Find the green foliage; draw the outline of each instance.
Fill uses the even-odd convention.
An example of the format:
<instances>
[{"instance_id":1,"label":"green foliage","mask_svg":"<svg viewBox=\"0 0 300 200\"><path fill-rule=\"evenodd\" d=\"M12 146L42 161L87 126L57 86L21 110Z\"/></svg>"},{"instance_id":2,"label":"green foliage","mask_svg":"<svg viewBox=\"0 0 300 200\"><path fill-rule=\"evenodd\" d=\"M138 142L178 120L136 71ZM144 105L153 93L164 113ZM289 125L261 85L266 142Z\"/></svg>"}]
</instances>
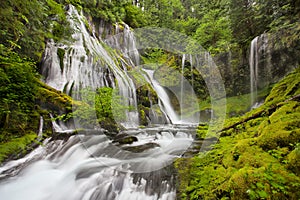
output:
<instances>
[{"instance_id":1,"label":"green foliage","mask_svg":"<svg viewBox=\"0 0 300 200\"><path fill-rule=\"evenodd\" d=\"M142 27L146 25L147 25L147 23L145 19L144 15L139 8L136 7L131 4L127 4L124 8L125 12L126 10L126 15L124 19L123 19L125 23L127 23L130 27L135 28Z\"/></svg>"},{"instance_id":2,"label":"green foliage","mask_svg":"<svg viewBox=\"0 0 300 200\"><path fill-rule=\"evenodd\" d=\"M130 107L125 105L121 97L117 95L116 91L109 87L105 87L99 88L95 91L90 88L81 89L80 94L82 103L75 108L72 115L81 125L88 127L92 127L103 126L103 128L108 128L105 126L113 126L117 122L124 120L125 116L125 111L130 109Z\"/></svg>"},{"instance_id":3,"label":"green foliage","mask_svg":"<svg viewBox=\"0 0 300 200\"><path fill-rule=\"evenodd\" d=\"M82 10L87 14L96 19L101 19L107 22L113 23L118 22L125 22L133 28L141 27L146 25L145 14L141 9L134 5L132 5L132 2L127 0L118 1L118 0L105 1L93 0L92 1L86 0L60 0L60 3L65 5L70 4L74 5L77 9Z\"/></svg>"},{"instance_id":4,"label":"green foliage","mask_svg":"<svg viewBox=\"0 0 300 200\"><path fill-rule=\"evenodd\" d=\"M288 98L293 96L295 94L300 94L300 86L299 88L300 82L300 75L299 77L300 68L298 67L294 72L289 74L286 78L281 81L280 84L275 85L272 89L270 93L266 99L266 103L269 104L274 104L284 100Z\"/></svg>"},{"instance_id":5,"label":"green foliage","mask_svg":"<svg viewBox=\"0 0 300 200\"><path fill-rule=\"evenodd\" d=\"M9 51L2 46L2 50L0 56L0 116L1 120L0 125L0 131L9 134L14 133L16 137L25 134L26 129L30 124L30 119L29 115L33 113L35 102L35 97L37 90L37 81L38 76L35 71L35 63L29 60L20 58L18 54ZM9 138L9 135L6 136Z\"/></svg>"},{"instance_id":6,"label":"green foliage","mask_svg":"<svg viewBox=\"0 0 300 200\"><path fill-rule=\"evenodd\" d=\"M240 116L244 114L251 109L251 103L250 98L251 100L251 94L245 94L241 95L226 97L226 115L229 117ZM259 100L262 100L266 98L266 96L271 96L267 94L269 93L271 88L267 87L263 89L258 91L257 95ZM208 100L200 101L199 105L200 111L201 111L212 108L211 107L211 103L209 98ZM216 107L215 111L217 111L218 107ZM218 105L218 100L217 103Z\"/></svg>"},{"instance_id":7,"label":"green foliage","mask_svg":"<svg viewBox=\"0 0 300 200\"><path fill-rule=\"evenodd\" d=\"M228 17L220 16L221 11L219 10L210 10L209 12L204 15L200 22L200 24L195 33L194 38L206 49L213 54L219 53L222 52L227 52L229 49L229 44L232 37L231 34L230 26Z\"/></svg>"},{"instance_id":8,"label":"green foliage","mask_svg":"<svg viewBox=\"0 0 300 200\"><path fill-rule=\"evenodd\" d=\"M49 116L49 111L41 109L41 107L49 109L53 112L70 111L73 102L71 98L59 92L39 81L39 76L36 71L36 63L28 59L22 58L16 53L10 51L2 45L0 45L0 163L9 156L13 156L15 158L26 153L26 149L27 145L31 144L38 135L34 132L38 132L40 116L43 116L44 120L44 128L46 133L52 133Z\"/></svg>"},{"instance_id":9,"label":"green foliage","mask_svg":"<svg viewBox=\"0 0 300 200\"><path fill-rule=\"evenodd\" d=\"M167 60L168 59L168 55L161 49L146 49L142 57L142 60L145 65L146 68L148 68L148 65L150 69L155 69L159 66L157 65L151 67L150 64L164 64Z\"/></svg>"},{"instance_id":10,"label":"green foliage","mask_svg":"<svg viewBox=\"0 0 300 200\"><path fill-rule=\"evenodd\" d=\"M69 37L71 33L62 4L58 4L53 0L46 0L40 1L36 0L30 1L13 0L2 2L0 9L0 24L1 28L0 35L0 43L3 44L11 50L16 51L21 54L39 61L42 55L45 44L45 40L51 38L57 41Z\"/></svg>"}]
</instances>

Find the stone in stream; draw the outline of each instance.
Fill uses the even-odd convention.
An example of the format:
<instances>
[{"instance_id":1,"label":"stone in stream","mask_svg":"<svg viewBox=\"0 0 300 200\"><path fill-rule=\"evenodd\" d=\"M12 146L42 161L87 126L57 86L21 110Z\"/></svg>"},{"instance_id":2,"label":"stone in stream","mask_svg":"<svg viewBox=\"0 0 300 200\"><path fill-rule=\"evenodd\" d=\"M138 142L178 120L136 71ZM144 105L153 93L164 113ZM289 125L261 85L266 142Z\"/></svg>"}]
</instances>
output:
<instances>
[{"instance_id":1,"label":"stone in stream","mask_svg":"<svg viewBox=\"0 0 300 200\"><path fill-rule=\"evenodd\" d=\"M156 147L160 147L160 145L152 142L150 142L148 143L136 146L128 146L122 147L122 149L135 153L140 153L145 151Z\"/></svg>"},{"instance_id":2,"label":"stone in stream","mask_svg":"<svg viewBox=\"0 0 300 200\"><path fill-rule=\"evenodd\" d=\"M117 135L116 135L113 141L113 143L126 144L132 144L134 142L138 141L138 138L134 136L124 133L122 133Z\"/></svg>"}]
</instances>

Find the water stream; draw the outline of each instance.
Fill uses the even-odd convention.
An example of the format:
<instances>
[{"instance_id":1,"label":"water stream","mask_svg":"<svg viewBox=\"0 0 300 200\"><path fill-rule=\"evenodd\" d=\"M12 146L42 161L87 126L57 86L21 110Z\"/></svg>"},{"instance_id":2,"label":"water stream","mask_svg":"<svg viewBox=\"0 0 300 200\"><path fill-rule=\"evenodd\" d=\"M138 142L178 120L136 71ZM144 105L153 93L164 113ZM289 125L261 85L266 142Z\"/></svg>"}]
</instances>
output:
<instances>
[{"instance_id":1,"label":"water stream","mask_svg":"<svg viewBox=\"0 0 300 200\"><path fill-rule=\"evenodd\" d=\"M161 126L145 129L132 129L121 133L136 137L138 140L131 144L120 144L110 139L100 131L91 130L82 131L76 135L64 140L47 140L40 146L25 157L19 160L9 162L0 168L0 189L1 199L10 200L16 200L20 199L27 200L80 200L84 199L91 200L167 200L174 200L176 196L176 190L174 170L171 164L175 158L182 155L193 142L192 134L195 129L189 126ZM138 153L136 149L140 149Z\"/></svg>"}]
</instances>

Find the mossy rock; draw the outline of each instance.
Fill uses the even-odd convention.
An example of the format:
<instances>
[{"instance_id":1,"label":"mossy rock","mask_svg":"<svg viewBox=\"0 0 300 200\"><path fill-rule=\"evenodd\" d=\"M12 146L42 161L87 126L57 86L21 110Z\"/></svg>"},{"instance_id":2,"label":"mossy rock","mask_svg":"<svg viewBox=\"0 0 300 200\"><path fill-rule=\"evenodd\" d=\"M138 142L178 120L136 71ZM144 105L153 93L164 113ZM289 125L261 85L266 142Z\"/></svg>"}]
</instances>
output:
<instances>
[{"instance_id":1,"label":"mossy rock","mask_svg":"<svg viewBox=\"0 0 300 200\"><path fill-rule=\"evenodd\" d=\"M292 151L291 152L287 157L287 168L299 176L300 176L300 161L299 163L300 157L300 143L298 143L295 145L295 149Z\"/></svg>"},{"instance_id":2,"label":"mossy rock","mask_svg":"<svg viewBox=\"0 0 300 200\"><path fill-rule=\"evenodd\" d=\"M285 100L295 95L300 94L300 67L298 67L295 71L286 76L283 80L276 84L275 85L268 96L265 101L265 104L277 103Z\"/></svg>"},{"instance_id":3,"label":"mossy rock","mask_svg":"<svg viewBox=\"0 0 300 200\"><path fill-rule=\"evenodd\" d=\"M36 138L37 138L37 134L33 132L31 132L21 137L13 139L11 141L4 143L0 144L0 163L8 159L16 159L21 157L27 153L28 151L32 150L32 147L29 146L34 143Z\"/></svg>"},{"instance_id":4,"label":"mossy rock","mask_svg":"<svg viewBox=\"0 0 300 200\"><path fill-rule=\"evenodd\" d=\"M119 132L119 131L124 129L125 128L115 122L114 120L108 118L99 122L100 127L108 131L109 132Z\"/></svg>"},{"instance_id":5,"label":"mossy rock","mask_svg":"<svg viewBox=\"0 0 300 200\"><path fill-rule=\"evenodd\" d=\"M118 143L122 145L127 144L132 144L134 142L138 141L138 138L134 136L129 135L125 133L121 133L121 134L116 135L113 141L113 143Z\"/></svg>"},{"instance_id":6,"label":"mossy rock","mask_svg":"<svg viewBox=\"0 0 300 200\"><path fill-rule=\"evenodd\" d=\"M40 81L39 80L39 84L40 86L38 90L37 99L38 103L47 109L48 108L55 111L60 110L64 111L67 110L71 111L72 110L72 106L75 107L80 105L81 103L77 101L75 101L69 96L51 87Z\"/></svg>"},{"instance_id":7,"label":"mossy rock","mask_svg":"<svg viewBox=\"0 0 300 200\"><path fill-rule=\"evenodd\" d=\"M294 144L298 141L300 141L300 103L292 101L287 103L281 107L271 115L268 119L266 123L262 123L259 127L258 133L260 135L257 139L258 143L262 148L267 150L274 149L278 147L287 147L291 145L289 144Z\"/></svg>"}]
</instances>

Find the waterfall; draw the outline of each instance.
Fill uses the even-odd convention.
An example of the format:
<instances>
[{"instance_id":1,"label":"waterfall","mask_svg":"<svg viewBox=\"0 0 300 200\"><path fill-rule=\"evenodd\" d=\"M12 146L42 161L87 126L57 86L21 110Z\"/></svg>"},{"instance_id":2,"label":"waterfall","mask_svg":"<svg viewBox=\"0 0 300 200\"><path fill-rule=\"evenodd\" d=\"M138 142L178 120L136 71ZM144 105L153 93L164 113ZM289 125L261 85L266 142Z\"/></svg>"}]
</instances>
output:
<instances>
[{"instance_id":1,"label":"waterfall","mask_svg":"<svg viewBox=\"0 0 300 200\"><path fill-rule=\"evenodd\" d=\"M39 124L39 128L38 135L37 137L39 141L42 139L43 134L43 130L44 120L42 116L40 116Z\"/></svg>"},{"instance_id":2,"label":"waterfall","mask_svg":"<svg viewBox=\"0 0 300 200\"><path fill-rule=\"evenodd\" d=\"M148 70L144 69L144 70L147 74L150 80L151 84L155 90L159 98L159 105L161 109L165 114L167 116L168 116L172 124L180 124L180 118L179 116L174 109L171 103L169 96L166 91L154 78L154 71L152 70Z\"/></svg>"},{"instance_id":3,"label":"waterfall","mask_svg":"<svg viewBox=\"0 0 300 200\"><path fill-rule=\"evenodd\" d=\"M183 105L184 105L184 101L183 103L184 97L184 73L185 59L186 55L184 54L182 55L182 59L181 74L181 78L180 89L181 87L180 96L180 105ZM181 114L182 112L183 114L183 110L182 106L181 107ZM182 119L182 114L181 115L181 121Z\"/></svg>"},{"instance_id":4,"label":"waterfall","mask_svg":"<svg viewBox=\"0 0 300 200\"><path fill-rule=\"evenodd\" d=\"M70 133L74 131L73 129L68 129L70 128L66 126L62 121L58 120L59 123L57 123L57 122L51 113L49 114L52 121L52 128L54 132L59 133ZM42 133L42 130L41 131Z\"/></svg>"},{"instance_id":5,"label":"waterfall","mask_svg":"<svg viewBox=\"0 0 300 200\"><path fill-rule=\"evenodd\" d=\"M129 26L125 23L116 23L116 31L115 29L116 34L112 36L105 39L105 42L110 46L118 50L120 50L123 55L126 59L127 62L132 66L138 66L140 62L140 56L136 46L136 43L134 33L131 31Z\"/></svg>"},{"instance_id":6,"label":"waterfall","mask_svg":"<svg viewBox=\"0 0 300 200\"><path fill-rule=\"evenodd\" d=\"M84 88L89 87L95 90L104 86L116 88L119 92L119 95L123 97L124 102L124 106L129 106L133 107L132 111L127 111L126 116L127 118L125 122L120 122L125 126L138 126L138 119L136 93L136 89L131 79L123 66L124 63L118 63L117 61L121 58L111 50L100 40L89 33L84 22L84 16L79 14L73 6L69 6L69 20L75 32L72 36L73 40L71 45L61 44L57 44L52 41L48 41L43 60L42 74L44 78L45 83L76 98L79 98L79 91Z\"/></svg>"},{"instance_id":7,"label":"waterfall","mask_svg":"<svg viewBox=\"0 0 300 200\"><path fill-rule=\"evenodd\" d=\"M122 42L119 46L122 51L123 54L126 55L128 60L133 61L133 67L135 64L135 66L139 65L140 62L139 53L136 46L135 37L133 33L130 29L130 28L127 24L123 23L122 25L125 27L123 27L123 31L122 33L118 25L118 23L116 27L117 27L116 34L118 34L123 33L121 35L123 36L122 40L117 40L118 43Z\"/></svg>"},{"instance_id":8,"label":"waterfall","mask_svg":"<svg viewBox=\"0 0 300 200\"><path fill-rule=\"evenodd\" d=\"M266 34L262 34L262 35L256 37L251 41L249 58L250 76L250 84L251 102L252 108L258 107L261 103L257 97L258 90L261 89L266 86L273 82L274 77L272 75L272 70L273 66L270 62L270 56L268 50L268 38Z\"/></svg>"},{"instance_id":9,"label":"waterfall","mask_svg":"<svg viewBox=\"0 0 300 200\"><path fill-rule=\"evenodd\" d=\"M258 77L258 47L257 43L258 41L258 37L256 37L251 41L250 54L249 58L250 74L250 83L251 101L251 105L255 105L254 104L256 101L257 95Z\"/></svg>"}]
</instances>

